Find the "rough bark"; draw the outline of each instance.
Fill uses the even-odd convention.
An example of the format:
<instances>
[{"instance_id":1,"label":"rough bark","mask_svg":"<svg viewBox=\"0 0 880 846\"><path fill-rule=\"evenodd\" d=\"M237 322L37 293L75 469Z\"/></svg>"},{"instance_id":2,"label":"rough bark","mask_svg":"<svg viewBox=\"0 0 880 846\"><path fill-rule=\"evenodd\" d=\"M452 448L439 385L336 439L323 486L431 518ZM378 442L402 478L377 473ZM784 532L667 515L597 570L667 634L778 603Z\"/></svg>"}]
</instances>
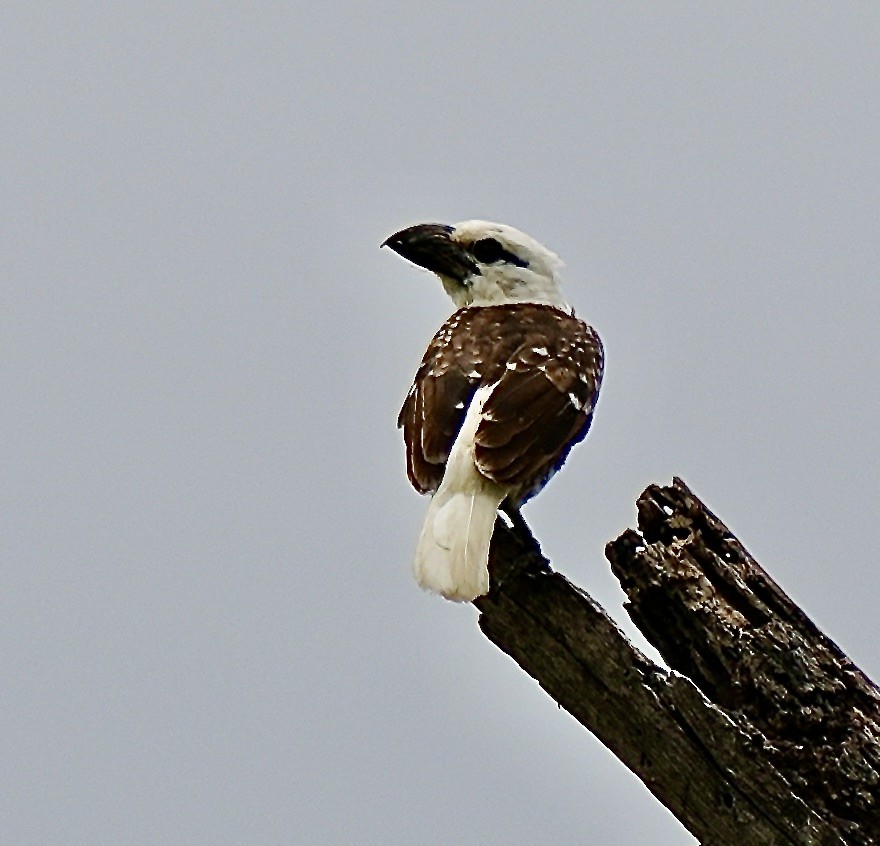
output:
<instances>
[{"instance_id":1,"label":"rough bark","mask_svg":"<svg viewBox=\"0 0 880 846\"><path fill-rule=\"evenodd\" d=\"M668 487L650 486L638 500L639 530L626 530L605 552L628 597L627 612L675 673L654 664L631 645L604 611L585 593L550 568L524 524L497 524L490 560L493 589L477 601L483 633L527 671L560 704L610 748L703 844L880 844L880 692L774 583L730 532L680 480Z\"/></svg>"}]
</instances>

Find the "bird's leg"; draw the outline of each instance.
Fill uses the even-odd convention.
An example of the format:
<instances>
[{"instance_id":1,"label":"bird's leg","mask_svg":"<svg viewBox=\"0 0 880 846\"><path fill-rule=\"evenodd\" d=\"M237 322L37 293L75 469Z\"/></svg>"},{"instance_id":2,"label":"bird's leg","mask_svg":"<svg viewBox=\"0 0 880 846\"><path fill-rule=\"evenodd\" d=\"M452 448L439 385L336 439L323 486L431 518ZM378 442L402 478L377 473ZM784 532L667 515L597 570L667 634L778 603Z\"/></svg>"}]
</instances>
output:
<instances>
[{"instance_id":1,"label":"bird's leg","mask_svg":"<svg viewBox=\"0 0 880 846\"><path fill-rule=\"evenodd\" d=\"M498 532L493 535L492 548L495 554L490 556L490 584L493 592L503 589L504 583L511 577L520 572L528 576L536 575L542 572L550 572L546 561L541 554L539 546L516 505L506 501L499 506L500 518L505 523L506 532Z\"/></svg>"},{"instance_id":2,"label":"bird's leg","mask_svg":"<svg viewBox=\"0 0 880 846\"><path fill-rule=\"evenodd\" d=\"M511 525L511 529L515 534L522 535L527 538L532 536L531 532L518 507L505 500L500 507L509 520Z\"/></svg>"}]
</instances>

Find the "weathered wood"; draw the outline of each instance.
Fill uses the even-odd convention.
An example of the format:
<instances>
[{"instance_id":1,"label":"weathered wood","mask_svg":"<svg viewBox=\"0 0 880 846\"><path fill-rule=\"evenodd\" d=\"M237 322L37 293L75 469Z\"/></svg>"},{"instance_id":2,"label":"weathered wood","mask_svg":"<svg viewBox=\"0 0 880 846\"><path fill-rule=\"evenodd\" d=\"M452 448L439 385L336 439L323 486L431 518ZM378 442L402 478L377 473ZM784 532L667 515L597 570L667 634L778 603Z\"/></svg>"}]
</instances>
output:
<instances>
[{"instance_id":1,"label":"weathered wood","mask_svg":"<svg viewBox=\"0 0 880 846\"><path fill-rule=\"evenodd\" d=\"M638 501L640 533L627 532L607 547L613 571L629 597L626 610L672 668L691 679L711 702L744 719L763 736L766 759L788 780L797 796L857 843L880 839L880 692L831 639L825 636L753 559L729 529L677 478L670 487L651 486Z\"/></svg>"},{"instance_id":2,"label":"weathered wood","mask_svg":"<svg viewBox=\"0 0 880 846\"><path fill-rule=\"evenodd\" d=\"M613 751L703 844L866 844L880 841L878 766L880 759L880 695L868 679L821 633L756 564L726 528L678 479L669 488L650 487L639 500L639 533L629 529L605 551L629 598L628 612L676 673L656 666L631 645L604 611L588 595L551 570L525 525L497 523L490 560L493 590L477 601L482 631L539 682L548 693Z\"/></svg>"}]
</instances>

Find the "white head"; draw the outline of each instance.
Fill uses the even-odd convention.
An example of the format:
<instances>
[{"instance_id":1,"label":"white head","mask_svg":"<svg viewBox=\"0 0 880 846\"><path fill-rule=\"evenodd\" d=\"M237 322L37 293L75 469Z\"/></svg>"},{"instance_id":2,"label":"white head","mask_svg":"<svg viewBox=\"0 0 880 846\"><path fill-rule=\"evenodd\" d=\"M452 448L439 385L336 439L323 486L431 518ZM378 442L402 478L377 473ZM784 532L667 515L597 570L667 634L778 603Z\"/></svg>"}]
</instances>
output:
<instances>
[{"instance_id":1,"label":"white head","mask_svg":"<svg viewBox=\"0 0 880 846\"><path fill-rule=\"evenodd\" d=\"M510 226L478 220L469 220L450 226L442 224L420 224L395 233L383 243L414 263L435 272L457 307L469 305L493 305L517 302L537 302L568 309L560 289L560 276L563 265L558 256L524 233Z\"/></svg>"}]
</instances>

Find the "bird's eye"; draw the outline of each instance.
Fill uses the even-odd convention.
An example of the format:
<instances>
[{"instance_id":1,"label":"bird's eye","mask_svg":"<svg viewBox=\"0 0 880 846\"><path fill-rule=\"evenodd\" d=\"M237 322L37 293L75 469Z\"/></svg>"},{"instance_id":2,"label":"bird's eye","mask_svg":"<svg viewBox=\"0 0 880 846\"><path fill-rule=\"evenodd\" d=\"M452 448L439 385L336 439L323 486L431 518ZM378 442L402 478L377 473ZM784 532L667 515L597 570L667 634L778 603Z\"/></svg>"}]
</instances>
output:
<instances>
[{"instance_id":1,"label":"bird's eye","mask_svg":"<svg viewBox=\"0 0 880 846\"><path fill-rule=\"evenodd\" d=\"M475 259L480 262L486 264L491 264L504 258L509 254L498 240L491 238L484 238L475 242L472 247L472 253Z\"/></svg>"}]
</instances>

